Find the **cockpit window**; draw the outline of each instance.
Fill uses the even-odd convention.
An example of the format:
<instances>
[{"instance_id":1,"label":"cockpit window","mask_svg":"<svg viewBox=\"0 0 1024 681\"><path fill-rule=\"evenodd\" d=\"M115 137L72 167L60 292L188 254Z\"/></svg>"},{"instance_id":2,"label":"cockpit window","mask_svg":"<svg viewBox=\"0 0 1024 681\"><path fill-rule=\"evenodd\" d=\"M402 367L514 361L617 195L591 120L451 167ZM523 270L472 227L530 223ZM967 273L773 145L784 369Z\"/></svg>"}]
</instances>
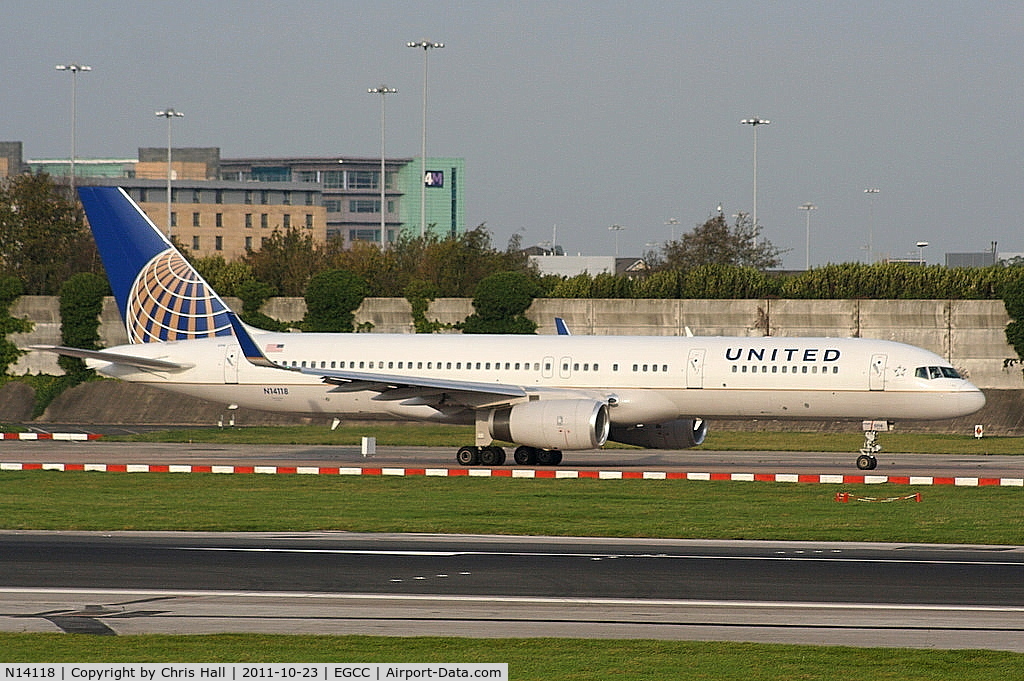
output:
<instances>
[{"instance_id":1,"label":"cockpit window","mask_svg":"<svg viewBox=\"0 0 1024 681\"><path fill-rule=\"evenodd\" d=\"M947 366L932 366L930 367L919 367L915 369L915 377L925 379L948 378L958 379L962 377L959 374L953 367Z\"/></svg>"}]
</instances>

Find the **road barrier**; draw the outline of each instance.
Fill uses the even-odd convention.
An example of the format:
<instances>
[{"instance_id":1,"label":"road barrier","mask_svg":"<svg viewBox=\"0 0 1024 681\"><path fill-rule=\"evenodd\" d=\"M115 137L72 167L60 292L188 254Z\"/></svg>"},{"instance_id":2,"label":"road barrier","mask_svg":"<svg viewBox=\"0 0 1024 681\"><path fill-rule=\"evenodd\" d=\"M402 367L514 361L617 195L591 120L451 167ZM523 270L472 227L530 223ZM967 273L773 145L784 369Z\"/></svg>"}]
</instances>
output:
<instances>
[{"instance_id":1,"label":"road barrier","mask_svg":"<svg viewBox=\"0 0 1024 681\"><path fill-rule=\"evenodd\" d=\"M962 487L996 486L1007 487L1024 487L1024 478L994 478L911 476L713 472L524 468L443 468L286 466L258 465L167 464L24 462L0 462L0 471L23 471L34 470L127 473L194 473L352 476L385 477L453 477L534 479L661 480L798 483L813 484L888 484L922 486L943 485Z\"/></svg>"},{"instance_id":2,"label":"road barrier","mask_svg":"<svg viewBox=\"0 0 1024 681\"><path fill-rule=\"evenodd\" d=\"M46 433L26 432L16 433L2 432L2 440L44 440L67 441L78 441L97 440L103 436L99 434L75 433Z\"/></svg>"}]
</instances>

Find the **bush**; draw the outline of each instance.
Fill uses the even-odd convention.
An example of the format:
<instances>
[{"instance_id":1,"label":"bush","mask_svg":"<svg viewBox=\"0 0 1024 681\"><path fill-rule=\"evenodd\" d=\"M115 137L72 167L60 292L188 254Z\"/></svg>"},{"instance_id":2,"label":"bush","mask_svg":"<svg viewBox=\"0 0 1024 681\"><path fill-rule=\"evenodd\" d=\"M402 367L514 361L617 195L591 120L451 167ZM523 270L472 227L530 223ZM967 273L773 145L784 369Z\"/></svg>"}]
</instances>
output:
<instances>
[{"instance_id":1,"label":"bush","mask_svg":"<svg viewBox=\"0 0 1024 681\"><path fill-rule=\"evenodd\" d=\"M90 350L99 350L99 328L104 296L108 295L110 289L106 279L95 274L86 272L74 275L63 283L60 289L61 343L66 346ZM61 356L57 361L67 375L79 382L93 375L92 371L87 368L84 361L77 358Z\"/></svg>"},{"instance_id":2,"label":"bush","mask_svg":"<svg viewBox=\"0 0 1024 681\"><path fill-rule=\"evenodd\" d=\"M1012 321L1006 326L1005 333L1007 341L1015 350L1020 360L1024 361L1024 281L1017 280L1002 287L1002 296L1005 308Z\"/></svg>"},{"instance_id":3,"label":"bush","mask_svg":"<svg viewBox=\"0 0 1024 681\"><path fill-rule=\"evenodd\" d=\"M536 324L523 315L526 311L539 291L539 286L536 280L520 272L498 272L485 278L479 283L472 303L477 313L469 316L461 326L463 333L490 333L531 334L536 331Z\"/></svg>"},{"instance_id":4,"label":"bush","mask_svg":"<svg viewBox=\"0 0 1024 681\"><path fill-rule=\"evenodd\" d=\"M280 322L262 313L260 309L267 299L275 295L275 290L268 284L253 279L244 282L239 285L236 292L238 296L242 301L242 312L239 316L245 323L260 329L271 331L287 331L288 324Z\"/></svg>"},{"instance_id":5,"label":"bush","mask_svg":"<svg viewBox=\"0 0 1024 681\"><path fill-rule=\"evenodd\" d=\"M421 280L413 280L405 287L404 296L410 304L415 333L433 333L448 326L436 320L432 321L427 319L426 312L430 304L438 295L438 289L434 284Z\"/></svg>"},{"instance_id":6,"label":"bush","mask_svg":"<svg viewBox=\"0 0 1024 681\"><path fill-rule=\"evenodd\" d=\"M368 287L365 281L353 273L346 270L331 270L314 275L310 280L305 293L307 312L302 325L303 330L317 332L353 332L354 313L368 294Z\"/></svg>"},{"instance_id":7,"label":"bush","mask_svg":"<svg viewBox=\"0 0 1024 681\"><path fill-rule=\"evenodd\" d=\"M12 342L8 340L7 336L13 333L26 333L32 330L34 324L26 319L17 319L10 316L10 308L18 297L22 296L23 288L20 279L12 276L0 278L0 375L8 376L9 369L26 351L20 349Z\"/></svg>"}]
</instances>

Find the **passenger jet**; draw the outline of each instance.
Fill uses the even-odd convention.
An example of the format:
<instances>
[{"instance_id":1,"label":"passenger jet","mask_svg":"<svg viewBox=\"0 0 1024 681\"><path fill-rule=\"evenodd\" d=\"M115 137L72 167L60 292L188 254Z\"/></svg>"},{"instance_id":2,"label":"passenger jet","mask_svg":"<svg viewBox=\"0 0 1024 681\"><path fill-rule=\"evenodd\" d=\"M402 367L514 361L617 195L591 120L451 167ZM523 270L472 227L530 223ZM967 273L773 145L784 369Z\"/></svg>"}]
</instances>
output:
<instances>
[{"instance_id":1,"label":"passenger jet","mask_svg":"<svg viewBox=\"0 0 1024 681\"><path fill-rule=\"evenodd\" d=\"M857 459L858 469L874 469L880 449L875 435L892 421L949 419L974 413L986 403L982 393L939 355L904 343L860 338L760 337L639 337L633 336L271 333L244 325L122 188L84 187L78 189L131 343L99 351L53 346L35 348L81 358L102 375L247 408L302 414L388 417L475 425L475 441L459 448L456 459L461 465L503 465L506 451L494 442L514 443L514 461L520 465L558 465L563 451L596 450L609 440L649 448L680 449L702 444L711 418L838 420L865 421L866 441Z\"/></svg>"}]
</instances>

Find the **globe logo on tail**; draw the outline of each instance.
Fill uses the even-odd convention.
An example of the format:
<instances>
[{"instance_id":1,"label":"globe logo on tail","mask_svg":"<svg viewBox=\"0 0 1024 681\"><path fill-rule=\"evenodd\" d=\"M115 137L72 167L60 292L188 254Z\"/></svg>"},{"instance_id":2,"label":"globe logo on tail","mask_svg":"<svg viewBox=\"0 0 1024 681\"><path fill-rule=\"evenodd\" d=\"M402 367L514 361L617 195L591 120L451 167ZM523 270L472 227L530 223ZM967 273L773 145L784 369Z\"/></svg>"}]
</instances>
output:
<instances>
[{"instance_id":1,"label":"globe logo on tail","mask_svg":"<svg viewBox=\"0 0 1024 681\"><path fill-rule=\"evenodd\" d=\"M128 295L126 313L126 326L130 343L140 343L196 339L230 335L231 328L224 304L217 295L182 256L171 248L157 255L141 270Z\"/></svg>"}]
</instances>

